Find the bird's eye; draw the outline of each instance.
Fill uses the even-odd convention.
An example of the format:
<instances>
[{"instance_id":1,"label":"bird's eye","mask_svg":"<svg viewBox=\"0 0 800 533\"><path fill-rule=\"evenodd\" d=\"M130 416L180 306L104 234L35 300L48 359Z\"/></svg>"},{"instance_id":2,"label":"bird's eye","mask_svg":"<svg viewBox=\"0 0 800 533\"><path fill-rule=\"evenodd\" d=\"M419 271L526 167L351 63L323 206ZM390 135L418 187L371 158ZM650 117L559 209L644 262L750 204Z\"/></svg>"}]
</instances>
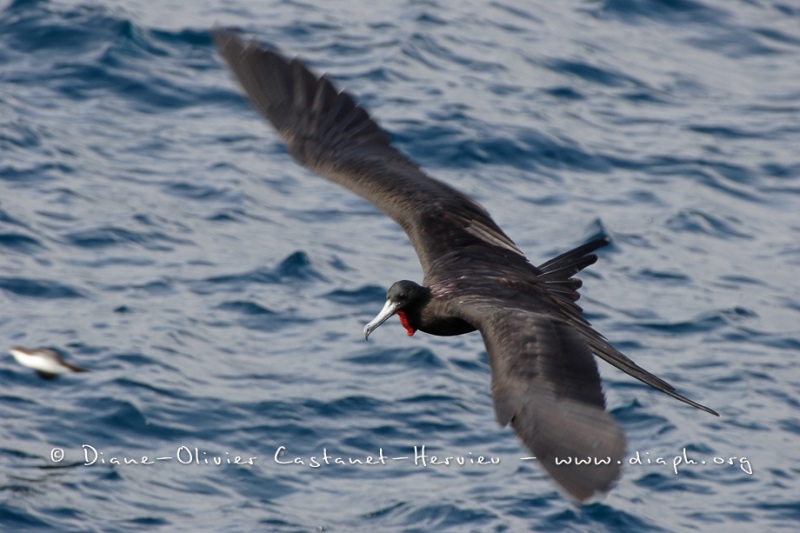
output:
<instances>
[{"instance_id":1,"label":"bird's eye","mask_svg":"<svg viewBox=\"0 0 800 533\"><path fill-rule=\"evenodd\" d=\"M399 299L405 299L407 298L407 294L403 292L404 293L400 293L398 296Z\"/></svg>"}]
</instances>

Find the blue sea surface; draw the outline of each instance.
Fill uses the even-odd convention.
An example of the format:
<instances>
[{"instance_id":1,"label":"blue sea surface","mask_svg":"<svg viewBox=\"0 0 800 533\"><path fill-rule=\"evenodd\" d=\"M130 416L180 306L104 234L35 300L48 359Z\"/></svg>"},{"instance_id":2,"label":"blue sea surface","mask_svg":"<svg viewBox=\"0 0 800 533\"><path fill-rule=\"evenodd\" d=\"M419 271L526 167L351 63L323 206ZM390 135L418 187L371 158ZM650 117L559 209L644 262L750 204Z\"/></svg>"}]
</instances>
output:
<instances>
[{"instance_id":1,"label":"blue sea surface","mask_svg":"<svg viewBox=\"0 0 800 533\"><path fill-rule=\"evenodd\" d=\"M800 7L796 2L767 0L363 1L17 0L0 6L0 531L237 532L798 531L800 525ZM422 280L418 259L401 229L365 201L296 165L277 136L247 103L216 52L209 31L216 23L299 56L355 95L390 133L395 144L430 173L479 200L535 264L601 234L613 240L583 277L582 305L594 326L632 359L722 415L719 419L686 406L599 361L609 408L628 435L628 463L616 488L601 500L580 507L563 497L514 436L495 422L486 352L479 333L455 337L407 336L395 319L364 341L362 327L381 308L387 287L398 279ZM91 372L44 381L5 352L12 345L52 347ZM449 465L431 465L433 456L454 458Z\"/></svg>"}]
</instances>

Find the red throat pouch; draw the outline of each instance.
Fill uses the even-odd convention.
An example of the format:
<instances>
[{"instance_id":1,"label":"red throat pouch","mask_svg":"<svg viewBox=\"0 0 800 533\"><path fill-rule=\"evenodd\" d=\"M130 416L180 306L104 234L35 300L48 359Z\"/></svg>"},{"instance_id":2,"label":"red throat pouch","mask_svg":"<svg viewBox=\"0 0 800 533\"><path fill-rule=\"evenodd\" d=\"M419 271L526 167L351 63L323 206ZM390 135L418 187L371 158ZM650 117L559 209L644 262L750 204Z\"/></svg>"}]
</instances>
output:
<instances>
[{"instance_id":1,"label":"red throat pouch","mask_svg":"<svg viewBox=\"0 0 800 533\"><path fill-rule=\"evenodd\" d=\"M399 311L395 314L398 316L402 326L404 327L408 336L413 336L417 329L412 328L409 324L407 317L403 311Z\"/></svg>"}]
</instances>

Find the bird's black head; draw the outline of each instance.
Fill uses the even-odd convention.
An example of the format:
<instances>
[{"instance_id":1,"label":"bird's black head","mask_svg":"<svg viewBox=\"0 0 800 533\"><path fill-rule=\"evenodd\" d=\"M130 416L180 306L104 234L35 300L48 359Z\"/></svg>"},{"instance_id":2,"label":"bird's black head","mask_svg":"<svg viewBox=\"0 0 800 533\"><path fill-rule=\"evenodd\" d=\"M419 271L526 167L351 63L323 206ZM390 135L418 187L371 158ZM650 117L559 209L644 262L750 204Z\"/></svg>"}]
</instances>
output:
<instances>
[{"instance_id":1,"label":"bird's black head","mask_svg":"<svg viewBox=\"0 0 800 533\"><path fill-rule=\"evenodd\" d=\"M412 325L419 314L420 307L430 298L430 290L412 281L404 280L395 283L389 288L385 305L376 317L364 327L365 340L369 337L370 333L376 329L393 315L397 314L408 335L413 335L417 328ZM412 324L408 323L410 317Z\"/></svg>"},{"instance_id":2,"label":"bird's black head","mask_svg":"<svg viewBox=\"0 0 800 533\"><path fill-rule=\"evenodd\" d=\"M402 310L407 307L420 302L427 298L430 290L412 281L407 280L403 280L395 283L387 290L387 301L393 301L397 306L398 310Z\"/></svg>"}]
</instances>

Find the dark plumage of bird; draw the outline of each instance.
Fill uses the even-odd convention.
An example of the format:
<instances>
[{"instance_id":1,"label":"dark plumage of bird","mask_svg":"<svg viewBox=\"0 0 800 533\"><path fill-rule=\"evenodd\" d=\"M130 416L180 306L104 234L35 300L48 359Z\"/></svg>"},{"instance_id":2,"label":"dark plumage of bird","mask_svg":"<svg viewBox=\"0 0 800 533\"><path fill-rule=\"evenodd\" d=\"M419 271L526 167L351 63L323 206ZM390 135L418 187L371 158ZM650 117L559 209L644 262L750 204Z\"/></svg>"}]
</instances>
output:
<instances>
[{"instance_id":1,"label":"dark plumage of bird","mask_svg":"<svg viewBox=\"0 0 800 533\"><path fill-rule=\"evenodd\" d=\"M385 307L364 329L365 338L392 315L397 315L410 336L417 330L434 335L457 335L478 330L484 339L491 369L491 388L497 421L503 426L509 424L554 480L579 501L609 490L620 474L625 451L624 433L607 410L594 354L641 381L689 405L716 415L712 410L679 394L673 386L647 371L611 346L587 321L578 305L580 281L573 276L596 261L595 250L609 243L606 238L596 239L535 267L500 228L482 206L450 186L425 174L418 166L391 145L389 137L347 93L338 91L326 76L317 77L299 59L288 59L275 50L245 42L229 31L214 30L215 43L254 106L277 130L294 158L309 169L365 198L398 223L409 237L424 270L424 282L398 281L389 288ZM607 464L556 465L556 459L592 457Z\"/></svg>"},{"instance_id":2,"label":"dark plumage of bird","mask_svg":"<svg viewBox=\"0 0 800 533\"><path fill-rule=\"evenodd\" d=\"M19 364L35 370L40 377L47 380L52 380L63 374L89 372L87 370L67 362L63 360L59 353L51 349L45 348L30 349L19 346L15 346L9 349L9 352Z\"/></svg>"}]
</instances>

